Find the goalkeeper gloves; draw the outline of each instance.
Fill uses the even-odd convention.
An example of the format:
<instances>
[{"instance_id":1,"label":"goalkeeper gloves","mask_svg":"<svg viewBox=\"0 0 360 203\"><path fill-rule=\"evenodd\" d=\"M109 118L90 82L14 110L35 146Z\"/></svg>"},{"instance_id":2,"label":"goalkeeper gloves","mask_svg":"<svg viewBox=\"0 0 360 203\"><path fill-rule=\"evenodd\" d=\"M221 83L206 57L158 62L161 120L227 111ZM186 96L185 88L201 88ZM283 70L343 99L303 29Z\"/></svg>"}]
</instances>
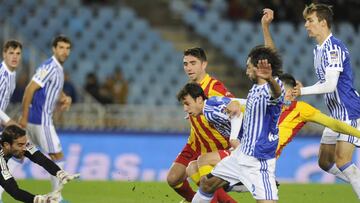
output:
<instances>
[{"instance_id":1,"label":"goalkeeper gloves","mask_svg":"<svg viewBox=\"0 0 360 203\"><path fill-rule=\"evenodd\" d=\"M73 179L77 179L81 176L80 175L79 173L75 174L72 175L63 170L59 170L56 175L56 176L60 181L62 185L63 183L63 185L69 182L70 181L75 180Z\"/></svg>"},{"instance_id":2,"label":"goalkeeper gloves","mask_svg":"<svg viewBox=\"0 0 360 203\"><path fill-rule=\"evenodd\" d=\"M59 203L61 199L61 196L59 192L54 192L44 195L36 195L33 201L33 203Z\"/></svg>"}]
</instances>

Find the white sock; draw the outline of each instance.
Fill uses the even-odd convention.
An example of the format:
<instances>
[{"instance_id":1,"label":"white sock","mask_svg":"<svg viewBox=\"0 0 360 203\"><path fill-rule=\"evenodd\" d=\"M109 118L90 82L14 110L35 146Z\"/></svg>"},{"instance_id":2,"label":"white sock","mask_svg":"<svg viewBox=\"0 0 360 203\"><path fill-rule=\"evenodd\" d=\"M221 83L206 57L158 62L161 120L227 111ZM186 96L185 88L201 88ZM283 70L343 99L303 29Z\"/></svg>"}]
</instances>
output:
<instances>
[{"instance_id":1,"label":"white sock","mask_svg":"<svg viewBox=\"0 0 360 203\"><path fill-rule=\"evenodd\" d=\"M209 194L202 192L200 188L199 189L194 196L192 200L192 203L210 203L213 197L213 194Z\"/></svg>"},{"instance_id":2,"label":"white sock","mask_svg":"<svg viewBox=\"0 0 360 203\"><path fill-rule=\"evenodd\" d=\"M7 163L7 165L11 174L13 174L13 173L17 167L21 165L23 162L23 160L12 158L10 158ZM2 195L4 191L4 190L0 185L0 203L2 200Z\"/></svg>"},{"instance_id":3,"label":"white sock","mask_svg":"<svg viewBox=\"0 0 360 203\"><path fill-rule=\"evenodd\" d=\"M57 190L60 186L60 184L59 179L55 176L50 176L50 178L52 186L52 191L53 191ZM65 164L64 160L61 160L57 161L53 161L62 169L64 168L64 164ZM61 198L62 200L62 197Z\"/></svg>"},{"instance_id":4,"label":"white sock","mask_svg":"<svg viewBox=\"0 0 360 203\"><path fill-rule=\"evenodd\" d=\"M360 200L360 172L359 168L358 168L351 162L348 163L339 168L342 172L348 179L353 188L353 189L357 195Z\"/></svg>"},{"instance_id":5,"label":"white sock","mask_svg":"<svg viewBox=\"0 0 360 203\"><path fill-rule=\"evenodd\" d=\"M327 172L334 175L338 178L344 181L345 182L349 183L349 179L338 169L340 168L337 168L336 164L333 164L331 168L327 170Z\"/></svg>"}]
</instances>

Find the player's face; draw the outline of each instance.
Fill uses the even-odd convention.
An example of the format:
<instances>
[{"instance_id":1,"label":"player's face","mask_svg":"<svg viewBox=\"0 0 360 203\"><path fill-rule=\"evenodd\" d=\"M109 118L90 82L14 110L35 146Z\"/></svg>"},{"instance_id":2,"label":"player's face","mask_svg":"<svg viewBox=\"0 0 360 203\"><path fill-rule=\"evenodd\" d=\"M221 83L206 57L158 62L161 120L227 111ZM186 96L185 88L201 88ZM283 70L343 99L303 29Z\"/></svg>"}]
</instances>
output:
<instances>
[{"instance_id":1,"label":"player's face","mask_svg":"<svg viewBox=\"0 0 360 203\"><path fill-rule=\"evenodd\" d=\"M207 65L207 63L206 61L202 61L195 57L190 55L186 56L184 56L183 61L184 70L187 75L192 82L197 82L199 83L204 78L206 74L205 69Z\"/></svg>"},{"instance_id":2,"label":"player's face","mask_svg":"<svg viewBox=\"0 0 360 203\"><path fill-rule=\"evenodd\" d=\"M250 58L247 59L246 68L247 66L246 71L246 73L250 80L254 82L258 81L255 79L257 79L256 74L256 67L250 62Z\"/></svg>"},{"instance_id":3,"label":"player's face","mask_svg":"<svg viewBox=\"0 0 360 203\"><path fill-rule=\"evenodd\" d=\"M284 100L289 101L293 101L295 99L292 93L293 90L294 89L289 86L285 85L284 88L285 86L285 93Z\"/></svg>"},{"instance_id":4,"label":"player's face","mask_svg":"<svg viewBox=\"0 0 360 203\"><path fill-rule=\"evenodd\" d=\"M192 116L197 116L201 114L202 113L203 101L201 97L199 97L195 99L193 99L190 95L186 95L183 100L183 107L185 112Z\"/></svg>"},{"instance_id":5,"label":"player's face","mask_svg":"<svg viewBox=\"0 0 360 203\"><path fill-rule=\"evenodd\" d=\"M22 55L22 51L19 47L15 48L10 47L5 51L3 53L3 59L5 63L9 69L14 70L17 68L20 63Z\"/></svg>"},{"instance_id":6,"label":"player's face","mask_svg":"<svg viewBox=\"0 0 360 203\"><path fill-rule=\"evenodd\" d=\"M15 157L16 158L22 158L24 155L26 147L27 140L26 136L21 136L23 137L20 137L15 140L14 141L10 148L11 148L10 151L11 155Z\"/></svg>"},{"instance_id":7,"label":"player's face","mask_svg":"<svg viewBox=\"0 0 360 203\"><path fill-rule=\"evenodd\" d=\"M305 20L305 25L304 25L306 30L307 30L309 37L316 37L320 35L322 31L322 27L324 26L325 20L319 21L318 16L317 18L316 12L314 12L305 17L307 18Z\"/></svg>"},{"instance_id":8,"label":"player's face","mask_svg":"<svg viewBox=\"0 0 360 203\"><path fill-rule=\"evenodd\" d=\"M68 57L70 53L71 45L69 43L63 42L59 41L61 42L58 42L56 47L53 47L53 51L54 55L56 58L60 63L64 63Z\"/></svg>"}]
</instances>

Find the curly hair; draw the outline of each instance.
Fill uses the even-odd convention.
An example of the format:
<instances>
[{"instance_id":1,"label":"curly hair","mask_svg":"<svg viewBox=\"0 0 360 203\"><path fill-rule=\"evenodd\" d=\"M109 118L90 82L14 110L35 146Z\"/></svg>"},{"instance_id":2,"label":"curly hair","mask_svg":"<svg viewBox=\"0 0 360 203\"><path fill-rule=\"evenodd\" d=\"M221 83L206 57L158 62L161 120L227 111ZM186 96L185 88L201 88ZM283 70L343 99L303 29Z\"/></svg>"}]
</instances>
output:
<instances>
[{"instance_id":1,"label":"curly hair","mask_svg":"<svg viewBox=\"0 0 360 203\"><path fill-rule=\"evenodd\" d=\"M280 56L275 50L268 47L266 47L263 45L258 45L252 49L248 55L248 59L249 58L251 63L256 67L258 63L259 60L262 60L267 59L269 64L271 64L272 72L272 76L280 76L282 73L282 61Z\"/></svg>"}]
</instances>

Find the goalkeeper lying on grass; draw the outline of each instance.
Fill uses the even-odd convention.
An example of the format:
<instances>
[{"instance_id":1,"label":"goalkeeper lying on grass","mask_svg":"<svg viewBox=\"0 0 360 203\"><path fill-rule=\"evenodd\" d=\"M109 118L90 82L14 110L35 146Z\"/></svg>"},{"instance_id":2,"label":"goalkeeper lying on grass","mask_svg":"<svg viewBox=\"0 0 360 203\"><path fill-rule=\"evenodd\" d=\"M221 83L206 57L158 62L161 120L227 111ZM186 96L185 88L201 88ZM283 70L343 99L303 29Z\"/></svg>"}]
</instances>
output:
<instances>
[{"instance_id":1,"label":"goalkeeper lying on grass","mask_svg":"<svg viewBox=\"0 0 360 203\"><path fill-rule=\"evenodd\" d=\"M60 201L60 190L52 192L48 194L44 195L34 195L30 193L19 188L15 180L9 171L7 166L7 162L12 156L21 160L24 156L28 158L33 162L38 164L48 171L51 175L56 176L63 185L70 181L76 178L79 178L79 174L71 175L66 172L57 166L53 161L49 159L30 143L28 143L26 135L26 131L19 127L15 125L10 125L5 128L1 135L0 145L1 143L0 152L0 168L1 172L0 177L0 183L7 193L8 193L15 199L19 201L30 203L55 203Z\"/></svg>"}]
</instances>

